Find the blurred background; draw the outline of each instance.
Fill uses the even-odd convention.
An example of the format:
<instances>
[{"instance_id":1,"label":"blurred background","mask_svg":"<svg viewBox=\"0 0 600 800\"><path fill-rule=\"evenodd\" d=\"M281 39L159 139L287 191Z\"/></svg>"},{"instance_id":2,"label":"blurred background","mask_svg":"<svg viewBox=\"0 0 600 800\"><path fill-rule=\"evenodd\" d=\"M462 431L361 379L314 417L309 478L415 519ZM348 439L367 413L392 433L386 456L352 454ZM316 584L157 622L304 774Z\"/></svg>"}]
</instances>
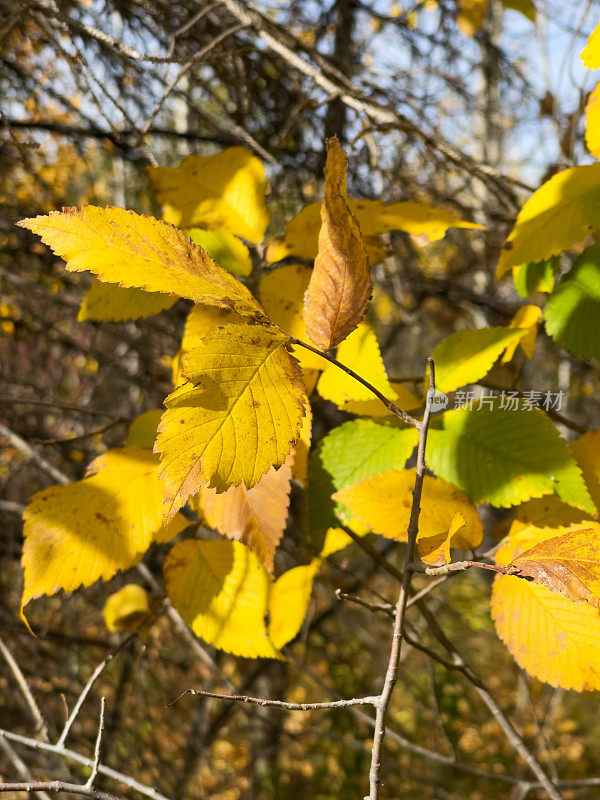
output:
<instances>
[{"instance_id":1,"label":"blurred background","mask_svg":"<svg viewBox=\"0 0 600 800\"><path fill-rule=\"evenodd\" d=\"M505 0L338 0L253 3L235 0L0 0L0 636L20 666L55 738L92 670L122 639L102 625L102 603L126 578L35 603L35 640L18 619L21 584L22 511L32 493L56 482L53 471L78 480L94 456L123 443L128 421L159 404L171 389L171 366L189 306L183 300L157 317L126 323L77 322L78 308L91 277L65 271L62 262L15 222L65 206L115 205L161 216L147 177L147 166L174 166L190 153L211 154L237 144L252 150L265 165L270 186L271 236L281 235L285 220L321 196L325 138L337 134L349 156L349 193L357 197L428 202L487 227L483 233L453 229L436 243L398 232L387 235L387 257L373 268L376 287L371 313L391 379L419 380L424 359L441 339L457 329L509 323L522 302L511 281L493 282L498 251L529 192L557 171L591 161L583 138L585 105L595 78L582 67L578 56L600 15L599 0ZM99 696L108 697L103 761L173 799L354 798L362 796L369 762L369 722L350 709L304 715L188 697L165 707L190 685L306 701L373 693L388 660L390 621L335 599L335 588L354 593L363 586L392 600L396 584L352 547L333 557L319 578L307 621L285 664L253 662L202 649L162 615L145 636L133 638L107 666L73 728L68 746L92 756ZM525 798L507 777L526 774L485 709L459 674L440 669L409 647L394 704L385 761L385 798ZM599 773L597 696L554 690L522 675L492 630L487 576L471 575L450 581L433 601L446 630L460 643L548 770L575 779ZM564 435L600 424L598 367L562 353L542 338L534 358L495 368L494 386L566 392L562 414L576 423ZM0 738L0 780L18 780L17 755L35 777L86 778L86 768L51 755L10 746ZM0 657L0 727L32 736L36 728L6 660ZM300 534L303 502L297 497L277 569L308 559ZM335 407L317 398L315 440L345 417ZM150 589L165 555L158 546L145 558ZM565 798L600 798L600 787L566 788ZM263 247L254 248L251 287L265 268ZM123 798L140 796L132 787L110 784ZM489 542L503 515L488 515ZM532 786L529 798L545 796Z\"/></svg>"}]
</instances>

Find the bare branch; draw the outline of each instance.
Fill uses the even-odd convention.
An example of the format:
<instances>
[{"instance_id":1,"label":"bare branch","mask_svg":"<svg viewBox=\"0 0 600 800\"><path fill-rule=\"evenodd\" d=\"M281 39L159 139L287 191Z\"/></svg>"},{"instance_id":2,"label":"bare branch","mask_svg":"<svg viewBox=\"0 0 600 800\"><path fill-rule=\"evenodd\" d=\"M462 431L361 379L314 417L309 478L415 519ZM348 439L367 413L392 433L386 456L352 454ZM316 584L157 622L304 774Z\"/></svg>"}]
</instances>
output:
<instances>
[{"instance_id":1,"label":"bare branch","mask_svg":"<svg viewBox=\"0 0 600 800\"><path fill-rule=\"evenodd\" d=\"M24 697L28 707L35 722L36 730L46 742L49 741L48 731L48 727L23 674L12 654L0 636L0 651L8 665Z\"/></svg>"},{"instance_id":2,"label":"bare branch","mask_svg":"<svg viewBox=\"0 0 600 800\"><path fill-rule=\"evenodd\" d=\"M7 439L11 444L39 466L58 483L65 485L71 482L67 475L56 468L35 450L21 437L4 425L0 423L0 435Z\"/></svg>"},{"instance_id":3,"label":"bare branch","mask_svg":"<svg viewBox=\"0 0 600 800\"><path fill-rule=\"evenodd\" d=\"M291 703L282 701L253 697L246 695L230 695L201 690L188 689L168 705L172 705L184 696L189 694L224 700L241 702L266 707L276 707L291 710L309 711L316 710L348 707L362 705L377 705L379 697L366 697L332 701L311 703Z\"/></svg>"},{"instance_id":4,"label":"bare branch","mask_svg":"<svg viewBox=\"0 0 600 800\"><path fill-rule=\"evenodd\" d=\"M105 699L104 695L101 699L100 713L98 729L94 753L94 763L91 774L86 783L86 788L92 788L98 773L98 769L100 760L102 737L104 729Z\"/></svg>"},{"instance_id":5,"label":"bare branch","mask_svg":"<svg viewBox=\"0 0 600 800\"><path fill-rule=\"evenodd\" d=\"M0 792L48 792L53 793L58 792L62 792L81 795L99 800L119 800L118 796L101 791L95 789L86 785L74 784L58 780L51 781L33 781L9 783L0 783Z\"/></svg>"}]
</instances>

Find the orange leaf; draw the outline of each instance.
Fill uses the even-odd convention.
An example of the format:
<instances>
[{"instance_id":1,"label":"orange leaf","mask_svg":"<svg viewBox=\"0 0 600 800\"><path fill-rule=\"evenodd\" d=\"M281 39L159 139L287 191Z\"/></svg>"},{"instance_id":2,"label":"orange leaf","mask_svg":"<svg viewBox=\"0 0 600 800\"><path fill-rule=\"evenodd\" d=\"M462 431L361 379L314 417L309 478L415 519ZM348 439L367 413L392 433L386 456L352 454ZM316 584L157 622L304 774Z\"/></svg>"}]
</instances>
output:
<instances>
[{"instance_id":1,"label":"orange leaf","mask_svg":"<svg viewBox=\"0 0 600 800\"><path fill-rule=\"evenodd\" d=\"M214 528L229 538L240 541L253 551L269 570L273 570L274 553L285 528L289 504L289 497L291 478L291 456L278 470L271 468L252 489L246 489L244 485L230 487L226 492L217 494L216 490L202 487L197 497L199 510L209 526Z\"/></svg>"},{"instance_id":2,"label":"orange leaf","mask_svg":"<svg viewBox=\"0 0 600 800\"><path fill-rule=\"evenodd\" d=\"M600 525L572 531L541 541L511 561L510 567L514 567L520 577L529 577L536 583L554 592L559 592L570 600L577 602L587 602L596 607L600 607Z\"/></svg>"},{"instance_id":3,"label":"orange leaf","mask_svg":"<svg viewBox=\"0 0 600 800\"><path fill-rule=\"evenodd\" d=\"M347 166L344 152L336 137L327 141L327 160L325 170L325 195L321 210L322 225L319 236L319 247L308 289L305 296L304 316L307 332L313 343L323 351L327 351L338 345L358 324L362 318L372 291L369 265L358 221L350 210L346 195L346 182Z\"/></svg>"}]
</instances>

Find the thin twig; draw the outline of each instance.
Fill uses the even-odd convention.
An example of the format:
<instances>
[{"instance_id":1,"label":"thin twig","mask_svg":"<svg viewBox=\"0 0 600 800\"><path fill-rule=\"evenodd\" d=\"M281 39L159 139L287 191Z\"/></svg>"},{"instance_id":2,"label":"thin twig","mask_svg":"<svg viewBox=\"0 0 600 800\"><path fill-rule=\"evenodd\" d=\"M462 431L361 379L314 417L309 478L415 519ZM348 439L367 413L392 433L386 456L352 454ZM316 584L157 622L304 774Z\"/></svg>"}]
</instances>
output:
<instances>
[{"instance_id":1,"label":"thin twig","mask_svg":"<svg viewBox=\"0 0 600 800\"><path fill-rule=\"evenodd\" d=\"M324 352L313 346L294 337L290 337L291 342L306 349L330 362L359 382L375 395L386 407L391 412L408 424L419 429L422 423L397 406L370 383L355 372L351 368L344 365L328 353Z\"/></svg>"},{"instance_id":2,"label":"thin twig","mask_svg":"<svg viewBox=\"0 0 600 800\"><path fill-rule=\"evenodd\" d=\"M31 792L35 791L42 792L63 792L71 794L76 794L94 798L94 800L119 800L118 796L94 789L85 785L74 784L58 780L51 781L33 781L9 783L0 783L0 792Z\"/></svg>"},{"instance_id":3,"label":"thin twig","mask_svg":"<svg viewBox=\"0 0 600 800\"><path fill-rule=\"evenodd\" d=\"M61 471L56 468L28 444L24 439L1 423L0 426L0 435L7 439L11 444L39 466L45 471L58 483L65 485L71 482L69 478Z\"/></svg>"},{"instance_id":4,"label":"thin twig","mask_svg":"<svg viewBox=\"0 0 600 800\"><path fill-rule=\"evenodd\" d=\"M94 755L94 764L90 775L85 785L88 788L92 789L97 776L100 761L102 738L104 730L105 696L104 695L101 699L100 713L98 729L95 746Z\"/></svg>"},{"instance_id":5,"label":"thin twig","mask_svg":"<svg viewBox=\"0 0 600 800\"><path fill-rule=\"evenodd\" d=\"M52 753L73 761L93 769L94 761L73 750L43 742L0 728L0 736L35 750ZM153 787L141 783L132 777L102 764L98 764L98 773L106 776L153 800L171 800ZM83 793L93 797L98 796L93 794L96 790L87 790ZM45 786L47 791L54 791Z\"/></svg>"},{"instance_id":6,"label":"thin twig","mask_svg":"<svg viewBox=\"0 0 600 800\"><path fill-rule=\"evenodd\" d=\"M172 705L184 696L189 694L230 701L236 701L266 707L276 707L290 710L308 711L325 709L340 708L363 705L377 705L379 697L365 697L323 702L307 703L291 703L283 701L260 698L244 695L231 695L202 690L188 689L181 694L173 701L168 705Z\"/></svg>"},{"instance_id":7,"label":"thin twig","mask_svg":"<svg viewBox=\"0 0 600 800\"><path fill-rule=\"evenodd\" d=\"M518 576L518 571L511 567L485 563L486 562L468 561L455 562L437 567L427 567L415 563L409 564L409 569L420 574L425 574L431 576L443 576L453 573L465 571L472 568L478 568L502 574L509 575Z\"/></svg>"},{"instance_id":8,"label":"thin twig","mask_svg":"<svg viewBox=\"0 0 600 800\"><path fill-rule=\"evenodd\" d=\"M3 656L9 667L24 697L32 716L36 726L36 731L47 743L49 740L48 731L48 727L23 674L12 654L0 636L0 652Z\"/></svg>"},{"instance_id":9,"label":"thin twig","mask_svg":"<svg viewBox=\"0 0 600 800\"><path fill-rule=\"evenodd\" d=\"M0 749L2 749L19 774L25 781L30 782L34 780L33 776L27 766L19 756L9 742L5 738L0 736ZM49 800L49 795L42 790L41 790L36 793L40 800Z\"/></svg>"}]
</instances>

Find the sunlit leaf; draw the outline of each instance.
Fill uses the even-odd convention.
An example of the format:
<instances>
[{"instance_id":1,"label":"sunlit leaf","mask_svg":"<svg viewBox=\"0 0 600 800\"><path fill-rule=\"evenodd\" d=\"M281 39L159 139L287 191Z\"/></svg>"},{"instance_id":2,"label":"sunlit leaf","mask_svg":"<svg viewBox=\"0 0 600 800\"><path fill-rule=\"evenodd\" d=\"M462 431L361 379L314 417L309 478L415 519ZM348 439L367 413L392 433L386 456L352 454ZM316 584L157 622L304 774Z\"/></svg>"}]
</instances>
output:
<instances>
[{"instance_id":1,"label":"sunlit leaf","mask_svg":"<svg viewBox=\"0 0 600 800\"><path fill-rule=\"evenodd\" d=\"M117 284L107 283L94 279L90 288L84 295L78 315L78 321L91 320L95 321L114 322L139 319L157 314L172 307L179 298L157 292L147 292L138 288L123 288Z\"/></svg>"},{"instance_id":2,"label":"sunlit leaf","mask_svg":"<svg viewBox=\"0 0 600 800\"><path fill-rule=\"evenodd\" d=\"M325 168L325 195L321 209L321 225L318 250L308 288L305 295L304 318L308 335L313 344L323 351L328 351L335 347L354 330L363 317L373 288L370 275L370 268L358 222L350 210L346 197L347 163L336 137L327 141L327 162Z\"/></svg>"},{"instance_id":3,"label":"sunlit leaf","mask_svg":"<svg viewBox=\"0 0 600 800\"><path fill-rule=\"evenodd\" d=\"M496 272L496 279L500 278L513 267L526 263L543 261L585 240L588 235L600 227L600 163L567 169L555 175L534 192L518 215L516 223L503 248Z\"/></svg>"},{"instance_id":4,"label":"sunlit leaf","mask_svg":"<svg viewBox=\"0 0 600 800\"><path fill-rule=\"evenodd\" d=\"M149 174L159 201L164 205L164 220L182 228L200 227L226 231L255 243L260 242L269 222L269 215L266 204L266 183L264 169L259 159L244 147L232 147L212 156L190 155L175 168L149 167Z\"/></svg>"},{"instance_id":5,"label":"sunlit leaf","mask_svg":"<svg viewBox=\"0 0 600 800\"><path fill-rule=\"evenodd\" d=\"M442 418L435 419L429 432L427 454L427 462L432 471L466 491L474 503L488 502L496 506L507 507L537 497L554 492L565 502L595 513L595 507L585 485L581 471L570 453L566 441L562 439L548 417L539 410L489 408L485 406L480 409L462 408L445 412Z\"/></svg>"},{"instance_id":6,"label":"sunlit leaf","mask_svg":"<svg viewBox=\"0 0 600 800\"><path fill-rule=\"evenodd\" d=\"M30 600L43 594L53 595L61 589L72 591L82 586L87 587L99 579L108 580L120 570L126 569L138 562L151 543L169 541L189 523L178 514L167 530L162 525L163 481L158 478L158 459L151 451L127 447L112 450L97 458L89 467L91 476L64 486L53 486L34 495L24 513L24 543L22 559L24 570L23 608Z\"/></svg>"},{"instance_id":7,"label":"sunlit leaf","mask_svg":"<svg viewBox=\"0 0 600 800\"><path fill-rule=\"evenodd\" d=\"M202 247L219 266L236 275L249 276L252 270L252 261L248 248L237 238L228 232L220 230L215 231L196 228L192 228L187 232L194 243Z\"/></svg>"},{"instance_id":8,"label":"sunlit leaf","mask_svg":"<svg viewBox=\"0 0 600 800\"><path fill-rule=\"evenodd\" d=\"M164 400L167 410L161 420L156 448L161 457L161 475L165 480L165 512L167 519L206 483L220 492L242 484L251 489L271 467L281 466L298 438L307 402L301 375L297 364L286 348L288 338L279 331L261 326L225 324L209 332L184 359L182 370L188 382L177 388Z\"/></svg>"},{"instance_id":9,"label":"sunlit leaf","mask_svg":"<svg viewBox=\"0 0 600 800\"><path fill-rule=\"evenodd\" d=\"M517 347L520 346L527 358L532 358L534 354L537 339L538 325L541 319L542 311L538 306L530 305L526 305L519 309L509 324L510 328L520 329L522 333L521 339L510 342L501 360L501 363L506 363L512 360Z\"/></svg>"},{"instance_id":10,"label":"sunlit leaf","mask_svg":"<svg viewBox=\"0 0 600 800\"><path fill-rule=\"evenodd\" d=\"M240 542L226 540L210 541L187 540L178 543L172 548L164 564L165 591L173 606L197 635L209 644L233 654L250 658L281 658L268 636L265 623L271 588L271 578L256 556Z\"/></svg>"},{"instance_id":11,"label":"sunlit leaf","mask_svg":"<svg viewBox=\"0 0 600 800\"><path fill-rule=\"evenodd\" d=\"M218 266L201 247L193 244L181 231L153 218L118 208L101 208L86 205L82 210L69 209L22 221L18 224L29 229L41 236L43 242L66 261L67 270L76 271L89 270L101 280L125 287L137 287L149 292L158 292L188 298L195 302L233 309L242 315L260 319L265 318L261 307L246 288L225 270Z\"/></svg>"},{"instance_id":12,"label":"sunlit leaf","mask_svg":"<svg viewBox=\"0 0 600 800\"><path fill-rule=\"evenodd\" d=\"M535 292L551 292L554 287L554 276L560 265L558 256L555 256L543 261L534 262L527 264L522 264L513 268L513 278L516 290L522 298L528 297Z\"/></svg>"},{"instance_id":13,"label":"sunlit leaf","mask_svg":"<svg viewBox=\"0 0 600 800\"><path fill-rule=\"evenodd\" d=\"M287 571L276 580L272 587L269 605L269 619L268 630L269 636L275 647L280 649L297 635L305 618L312 591L313 580L318 568L318 561L313 560L310 564L293 568Z\"/></svg>"},{"instance_id":14,"label":"sunlit leaf","mask_svg":"<svg viewBox=\"0 0 600 800\"><path fill-rule=\"evenodd\" d=\"M436 376L436 387L439 391L447 393L467 384L474 383L487 374L500 355L513 343L517 344L526 332L513 328L491 327L487 328L460 331L450 335L437 345L432 354Z\"/></svg>"},{"instance_id":15,"label":"sunlit leaf","mask_svg":"<svg viewBox=\"0 0 600 800\"><path fill-rule=\"evenodd\" d=\"M468 36L472 37L482 26L487 10L489 0L458 0L458 5L459 9L458 13L457 22L461 30Z\"/></svg>"},{"instance_id":16,"label":"sunlit leaf","mask_svg":"<svg viewBox=\"0 0 600 800\"><path fill-rule=\"evenodd\" d=\"M586 129L585 136L586 144L591 154L596 158L600 158L600 83L598 83L590 93L586 107Z\"/></svg>"},{"instance_id":17,"label":"sunlit leaf","mask_svg":"<svg viewBox=\"0 0 600 800\"><path fill-rule=\"evenodd\" d=\"M127 584L123 588L109 596L103 608L103 616L106 627L110 631L133 631L138 629L141 623L150 611L150 597L144 588L137 584Z\"/></svg>"},{"instance_id":18,"label":"sunlit leaf","mask_svg":"<svg viewBox=\"0 0 600 800\"><path fill-rule=\"evenodd\" d=\"M582 471L584 479L590 494L597 508L600 508L600 429L588 431L577 439L571 442L569 446L571 451Z\"/></svg>"},{"instance_id":19,"label":"sunlit leaf","mask_svg":"<svg viewBox=\"0 0 600 800\"><path fill-rule=\"evenodd\" d=\"M213 489L202 487L194 500L194 506L207 524L229 538L240 541L253 551L264 565L272 572L275 551L284 531L288 513L291 476L291 470L289 460L277 470L271 468L252 489L246 489L243 485L230 487L227 491L219 494Z\"/></svg>"},{"instance_id":20,"label":"sunlit leaf","mask_svg":"<svg viewBox=\"0 0 600 800\"><path fill-rule=\"evenodd\" d=\"M128 447L141 448L152 450L157 436L157 429L164 409L159 408L149 410L136 418L131 424L129 428L126 443Z\"/></svg>"},{"instance_id":21,"label":"sunlit leaf","mask_svg":"<svg viewBox=\"0 0 600 800\"><path fill-rule=\"evenodd\" d=\"M600 22L592 32L584 49L581 54L581 58L583 65L589 69L596 69L600 68Z\"/></svg>"}]
</instances>

